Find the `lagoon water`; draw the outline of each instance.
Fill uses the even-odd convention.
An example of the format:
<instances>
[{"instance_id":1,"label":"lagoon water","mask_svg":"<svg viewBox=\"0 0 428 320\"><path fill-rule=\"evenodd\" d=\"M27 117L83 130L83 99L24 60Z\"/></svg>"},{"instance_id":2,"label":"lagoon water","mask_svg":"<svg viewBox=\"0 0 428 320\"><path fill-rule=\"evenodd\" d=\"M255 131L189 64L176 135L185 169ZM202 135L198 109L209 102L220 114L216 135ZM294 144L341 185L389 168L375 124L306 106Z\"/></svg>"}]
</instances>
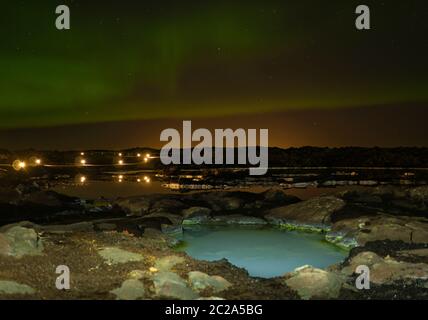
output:
<instances>
[{"instance_id":1,"label":"lagoon water","mask_svg":"<svg viewBox=\"0 0 428 320\"><path fill-rule=\"evenodd\" d=\"M268 228L225 227L197 226L185 230L182 236L185 244L181 249L194 258L202 260L214 261L226 258L234 265L247 269L250 275L265 278L280 276L301 266L306 265L323 268L343 260L347 255L346 251L324 241L322 235L310 233L305 233Z\"/></svg>"}]
</instances>

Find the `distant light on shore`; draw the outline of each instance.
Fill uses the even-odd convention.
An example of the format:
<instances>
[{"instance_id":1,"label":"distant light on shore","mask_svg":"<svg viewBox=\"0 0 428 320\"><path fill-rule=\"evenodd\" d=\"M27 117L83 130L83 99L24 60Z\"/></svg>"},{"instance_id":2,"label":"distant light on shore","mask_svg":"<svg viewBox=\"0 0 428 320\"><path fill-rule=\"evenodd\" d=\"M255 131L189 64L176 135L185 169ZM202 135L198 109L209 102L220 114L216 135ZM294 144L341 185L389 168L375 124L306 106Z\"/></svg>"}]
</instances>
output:
<instances>
[{"instance_id":1,"label":"distant light on shore","mask_svg":"<svg viewBox=\"0 0 428 320\"><path fill-rule=\"evenodd\" d=\"M22 170L20 169L25 169L26 165L27 164L23 161L19 160L15 160L12 165L13 168L17 171Z\"/></svg>"},{"instance_id":2,"label":"distant light on shore","mask_svg":"<svg viewBox=\"0 0 428 320\"><path fill-rule=\"evenodd\" d=\"M83 166L84 165L86 164L86 160L85 159L81 159L80 162Z\"/></svg>"},{"instance_id":3,"label":"distant light on shore","mask_svg":"<svg viewBox=\"0 0 428 320\"><path fill-rule=\"evenodd\" d=\"M31 166L37 166L41 165L42 161L41 159L35 156L33 156L28 160L28 164Z\"/></svg>"},{"instance_id":4,"label":"distant light on shore","mask_svg":"<svg viewBox=\"0 0 428 320\"><path fill-rule=\"evenodd\" d=\"M124 164L123 160L119 160L118 163L119 165L123 165Z\"/></svg>"}]
</instances>

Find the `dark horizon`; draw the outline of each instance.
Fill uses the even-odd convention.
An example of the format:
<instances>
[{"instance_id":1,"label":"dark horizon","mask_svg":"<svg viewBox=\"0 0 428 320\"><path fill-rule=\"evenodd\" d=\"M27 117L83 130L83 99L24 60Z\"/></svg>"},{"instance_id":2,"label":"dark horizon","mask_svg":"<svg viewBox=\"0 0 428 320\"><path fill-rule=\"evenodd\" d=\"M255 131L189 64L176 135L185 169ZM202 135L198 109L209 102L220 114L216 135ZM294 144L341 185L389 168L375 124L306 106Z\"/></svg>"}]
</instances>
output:
<instances>
[{"instance_id":1,"label":"dark horizon","mask_svg":"<svg viewBox=\"0 0 428 320\"><path fill-rule=\"evenodd\" d=\"M238 118L232 117L198 118L184 120L192 120L193 129L203 127L212 130L216 128L243 128L247 129L261 127L266 123L269 130L269 146L283 148L308 146L325 147L428 147L428 129L426 125L426 106L418 104L406 105L383 106L356 108L341 110L316 110L292 111L270 114L242 115ZM0 148L11 150L35 149L40 150L90 150L103 149L114 150L134 148L142 146L159 149L164 145L159 140L160 131L169 127L178 129L181 133L182 120L172 119L155 119L151 120L121 121L92 124L84 124L61 126L20 129L0 130ZM388 113L383 112L387 107ZM405 117L401 116L406 113Z\"/></svg>"}]
</instances>

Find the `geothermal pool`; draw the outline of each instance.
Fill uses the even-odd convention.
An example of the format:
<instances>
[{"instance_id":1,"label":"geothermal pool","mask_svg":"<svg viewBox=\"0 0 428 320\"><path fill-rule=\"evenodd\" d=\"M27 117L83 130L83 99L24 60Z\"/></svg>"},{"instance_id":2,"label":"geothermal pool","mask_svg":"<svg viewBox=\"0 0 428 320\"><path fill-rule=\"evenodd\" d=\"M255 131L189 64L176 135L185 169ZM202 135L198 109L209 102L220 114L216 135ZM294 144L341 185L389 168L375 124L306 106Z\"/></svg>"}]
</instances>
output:
<instances>
[{"instance_id":1,"label":"geothermal pool","mask_svg":"<svg viewBox=\"0 0 428 320\"><path fill-rule=\"evenodd\" d=\"M335 246L324 241L323 235L318 234L287 231L271 228L223 227L199 226L186 229L180 239L184 241L184 245L179 250L184 251L195 259L213 261L225 258L235 265L246 269L251 276L266 278L280 276L287 272L292 271L296 268L307 264L320 268L324 268L335 263L343 261L347 255L347 251L340 249Z\"/></svg>"}]
</instances>

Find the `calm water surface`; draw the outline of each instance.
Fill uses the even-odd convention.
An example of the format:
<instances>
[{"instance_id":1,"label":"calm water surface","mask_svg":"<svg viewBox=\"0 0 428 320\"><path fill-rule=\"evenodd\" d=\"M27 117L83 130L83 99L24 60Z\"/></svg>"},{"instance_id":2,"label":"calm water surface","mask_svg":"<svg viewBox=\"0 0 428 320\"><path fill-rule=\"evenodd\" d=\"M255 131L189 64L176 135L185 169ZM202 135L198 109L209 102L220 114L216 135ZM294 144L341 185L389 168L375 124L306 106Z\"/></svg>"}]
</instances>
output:
<instances>
[{"instance_id":1,"label":"calm water surface","mask_svg":"<svg viewBox=\"0 0 428 320\"><path fill-rule=\"evenodd\" d=\"M153 180L150 183L130 181L125 180L121 182L115 181L88 180L83 184L78 183L61 185L52 188L53 190L63 194L79 197L85 199L96 199L102 197L114 199L118 197L138 196L139 195L159 193L176 193L178 192L163 187L161 182ZM287 194L296 196L303 200L326 194L334 194L341 191L362 189L367 187L355 186L343 186L345 187L325 188L319 188L311 187L303 189L296 188L292 189L283 189ZM235 188L225 189L228 191L235 191L262 192L272 188L265 186L256 186L248 188ZM191 191L194 192L201 192L199 191Z\"/></svg>"},{"instance_id":2,"label":"calm water surface","mask_svg":"<svg viewBox=\"0 0 428 320\"><path fill-rule=\"evenodd\" d=\"M216 227L197 227L184 230L182 238L185 244L181 250L197 259L211 261L219 260L226 257L233 265L247 269L250 275L267 278L281 275L303 265L310 265L321 268L343 261L347 255L347 251L340 249L333 245L325 242L323 236L318 234L284 231L277 229L268 228Z\"/></svg>"}]
</instances>

